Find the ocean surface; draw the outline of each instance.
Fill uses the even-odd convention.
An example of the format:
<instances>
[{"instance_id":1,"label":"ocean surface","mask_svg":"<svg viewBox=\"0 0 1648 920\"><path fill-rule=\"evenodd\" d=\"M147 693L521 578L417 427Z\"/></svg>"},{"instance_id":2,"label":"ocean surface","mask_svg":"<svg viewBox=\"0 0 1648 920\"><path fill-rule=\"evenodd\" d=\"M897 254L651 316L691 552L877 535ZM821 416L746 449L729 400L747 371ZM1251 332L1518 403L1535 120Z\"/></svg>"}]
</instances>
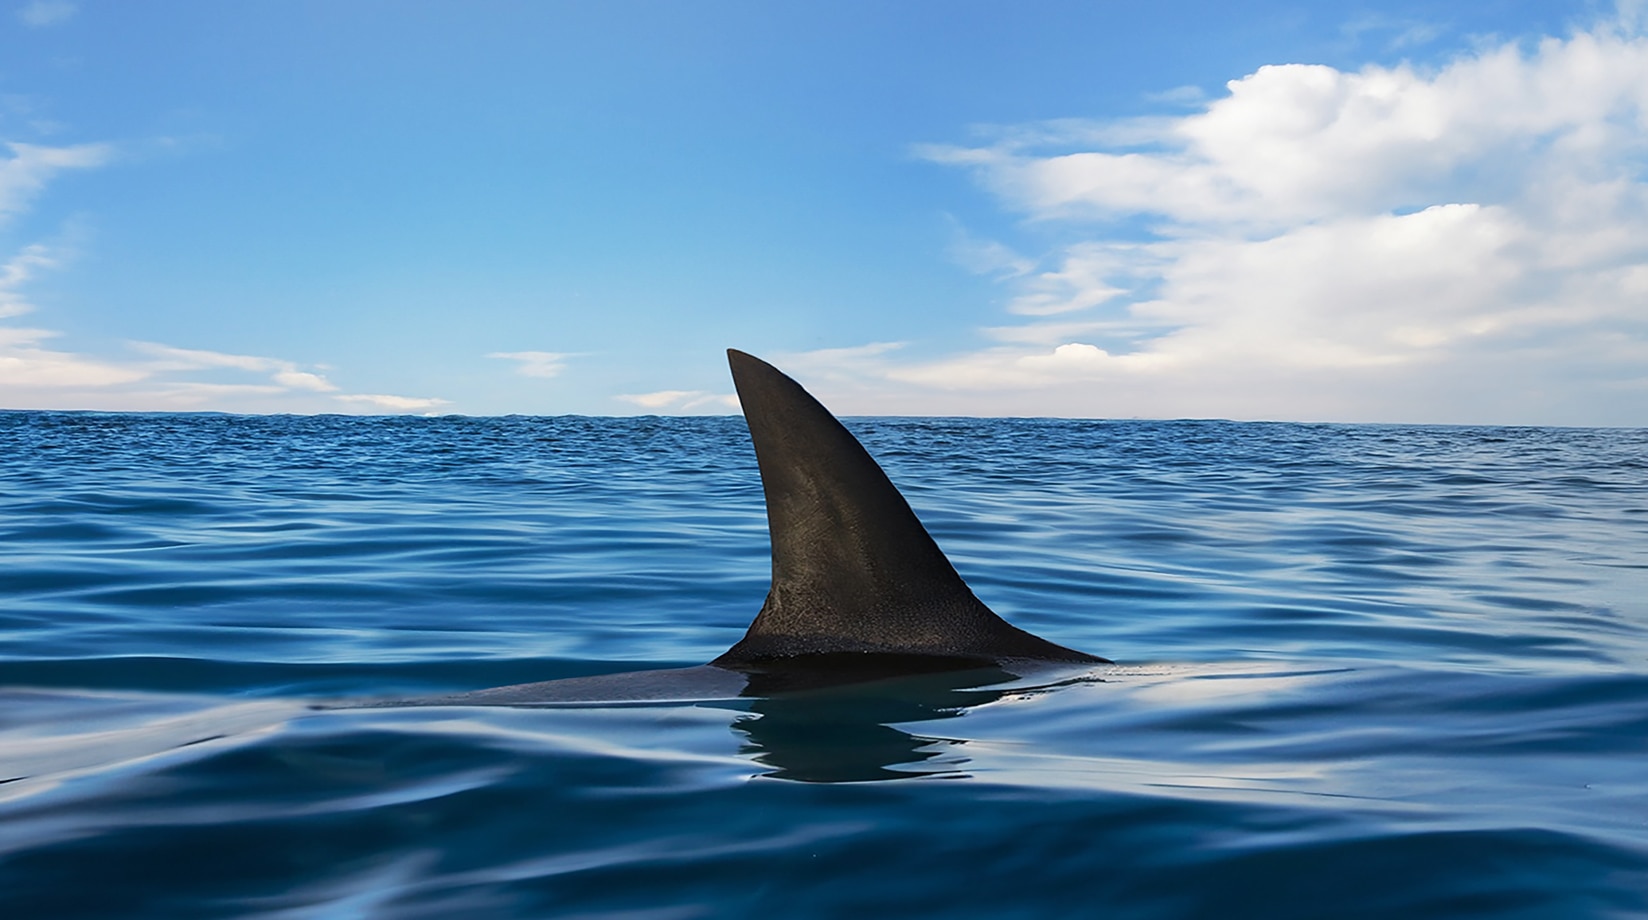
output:
<instances>
[{"instance_id":1,"label":"ocean surface","mask_svg":"<svg viewBox=\"0 0 1648 920\"><path fill-rule=\"evenodd\" d=\"M1648 431L1127 421L849 419L979 596L1010 621L1056 642L1116 660L1048 686L961 687L916 679L767 699L613 706L314 710L315 701L451 692L560 677L703 663L740 638L767 591L767 539L759 478L742 419L264 417L0 412L0 917L8 918L1050 918L1587 918L1648 916Z\"/></svg>"}]
</instances>

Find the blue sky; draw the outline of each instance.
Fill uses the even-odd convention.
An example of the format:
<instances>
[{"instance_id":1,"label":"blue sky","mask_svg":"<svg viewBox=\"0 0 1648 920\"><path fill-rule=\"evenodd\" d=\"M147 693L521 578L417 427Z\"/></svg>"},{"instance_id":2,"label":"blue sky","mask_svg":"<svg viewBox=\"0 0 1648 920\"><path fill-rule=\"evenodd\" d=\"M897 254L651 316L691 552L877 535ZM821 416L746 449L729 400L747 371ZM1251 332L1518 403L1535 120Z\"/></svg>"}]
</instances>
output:
<instances>
[{"instance_id":1,"label":"blue sky","mask_svg":"<svg viewBox=\"0 0 1648 920\"><path fill-rule=\"evenodd\" d=\"M0 21L0 407L266 412L616 414L734 411L722 350L738 346L784 366L842 414L1044 415L1648 426L1648 37L1641 3L1318 3L646 2L9 2Z\"/></svg>"}]
</instances>

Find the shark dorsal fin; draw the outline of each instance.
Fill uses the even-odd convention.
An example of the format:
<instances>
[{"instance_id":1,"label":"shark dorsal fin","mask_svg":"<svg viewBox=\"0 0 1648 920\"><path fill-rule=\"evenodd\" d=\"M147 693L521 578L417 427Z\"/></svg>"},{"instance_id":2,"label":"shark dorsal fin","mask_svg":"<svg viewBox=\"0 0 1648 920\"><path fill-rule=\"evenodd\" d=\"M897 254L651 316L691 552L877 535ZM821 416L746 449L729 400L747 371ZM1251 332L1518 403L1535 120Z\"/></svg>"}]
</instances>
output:
<instances>
[{"instance_id":1,"label":"shark dorsal fin","mask_svg":"<svg viewBox=\"0 0 1648 920\"><path fill-rule=\"evenodd\" d=\"M975 597L878 464L837 419L796 382L759 358L729 349L730 367L754 445L764 488L772 550L772 583L768 598L744 638L713 663L725 667L756 664L764 660L845 653L939 656L970 660L1033 659L1063 661L1103 661L1051 643L1006 623Z\"/></svg>"}]
</instances>

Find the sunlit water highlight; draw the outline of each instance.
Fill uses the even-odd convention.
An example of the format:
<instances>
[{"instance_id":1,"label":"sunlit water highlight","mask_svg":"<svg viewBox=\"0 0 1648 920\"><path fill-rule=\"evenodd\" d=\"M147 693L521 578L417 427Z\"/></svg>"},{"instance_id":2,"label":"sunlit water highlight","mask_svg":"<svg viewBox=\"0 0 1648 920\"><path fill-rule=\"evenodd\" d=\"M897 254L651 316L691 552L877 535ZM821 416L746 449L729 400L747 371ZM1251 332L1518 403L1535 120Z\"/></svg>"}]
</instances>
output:
<instances>
[{"instance_id":1,"label":"sunlit water highlight","mask_svg":"<svg viewBox=\"0 0 1648 920\"><path fill-rule=\"evenodd\" d=\"M741 419L261 417L0 413L0 917L1051 917L1637 917L1648 910L1648 431L888 418L851 421L982 599L1019 626L1119 662L1043 686L955 687L931 678L773 699L685 705L311 711L314 699L431 693L708 660L740 637L767 588L766 536L759 482Z\"/></svg>"}]
</instances>

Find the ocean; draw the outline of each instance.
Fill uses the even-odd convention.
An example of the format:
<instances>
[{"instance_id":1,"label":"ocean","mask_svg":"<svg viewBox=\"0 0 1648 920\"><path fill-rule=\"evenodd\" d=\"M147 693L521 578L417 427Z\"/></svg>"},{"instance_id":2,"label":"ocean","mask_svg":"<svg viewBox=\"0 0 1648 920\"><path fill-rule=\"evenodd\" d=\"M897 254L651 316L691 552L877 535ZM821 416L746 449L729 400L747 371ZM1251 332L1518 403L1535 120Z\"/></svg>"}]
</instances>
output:
<instances>
[{"instance_id":1,"label":"ocean","mask_svg":"<svg viewBox=\"0 0 1648 920\"><path fill-rule=\"evenodd\" d=\"M326 417L0 412L0 918L958 918L1619 918L1648 916L1648 430L1069 420L848 418L978 595L1011 622L1055 642L1115 660L1055 684L960 688L920 679L728 703L315 710L316 701L426 694L710 660L741 636L767 591L767 541L760 480L741 418Z\"/></svg>"}]
</instances>

